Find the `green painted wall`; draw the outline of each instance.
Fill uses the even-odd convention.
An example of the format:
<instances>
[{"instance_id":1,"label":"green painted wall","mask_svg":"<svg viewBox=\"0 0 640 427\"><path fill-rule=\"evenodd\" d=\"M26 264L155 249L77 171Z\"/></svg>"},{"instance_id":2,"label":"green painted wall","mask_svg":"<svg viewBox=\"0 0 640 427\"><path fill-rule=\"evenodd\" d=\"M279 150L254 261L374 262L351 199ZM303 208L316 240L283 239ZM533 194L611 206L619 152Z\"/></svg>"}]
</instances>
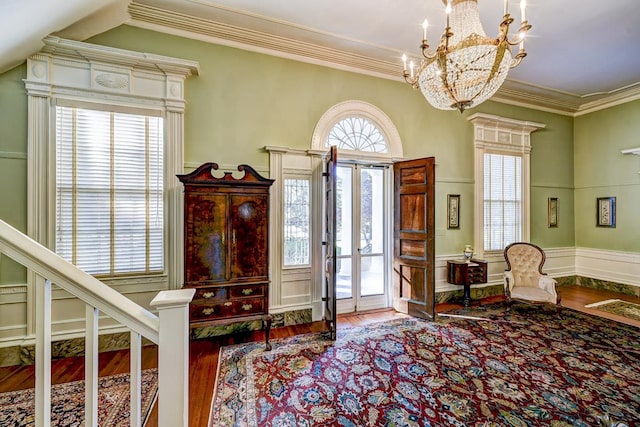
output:
<instances>
[{"instance_id":1,"label":"green painted wall","mask_svg":"<svg viewBox=\"0 0 640 427\"><path fill-rule=\"evenodd\" d=\"M545 247L571 247L575 245L573 194L573 118L490 101L466 113L436 110L429 106L420 93L399 81L391 81L178 37L127 26L122 26L86 41L93 43L199 61L201 76L189 78L186 83L185 162L195 164L210 161L226 164L247 163L259 169L268 169L268 155L262 148L267 145L309 148L315 124L329 107L346 100L362 100L377 106L391 118L401 136L405 158L436 156L436 254L460 253L464 245L473 243L473 125L466 119L469 115L480 112L547 124L532 135L532 241ZM0 151L26 151L26 95L22 81L26 72L23 66L0 76L0 125ZM0 196L12 200L12 208L0 208L0 218L9 220L24 231L26 222L26 161L6 160L15 166L10 179L0 180ZM461 229L446 230L446 195L461 194ZM551 229L546 226L546 197L558 197L560 210L559 227Z\"/></svg>"},{"instance_id":2,"label":"green painted wall","mask_svg":"<svg viewBox=\"0 0 640 427\"><path fill-rule=\"evenodd\" d=\"M575 167L576 247L599 248L630 252L640 252L640 223L638 214L640 207L640 156L624 155L619 150L640 147L640 102L638 100L575 118L574 162ZM596 227L596 198L616 196L616 228L606 228Z\"/></svg>"},{"instance_id":3,"label":"green painted wall","mask_svg":"<svg viewBox=\"0 0 640 427\"><path fill-rule=\"evenodd\" d=\"M0 75L0 219L26 233L27 187L27 98L24 84L22 80L26 77L26 65L22 65ZM0 284L26 283L26 270L6 256L0 254Z\"/></svg>"}]
</instances>

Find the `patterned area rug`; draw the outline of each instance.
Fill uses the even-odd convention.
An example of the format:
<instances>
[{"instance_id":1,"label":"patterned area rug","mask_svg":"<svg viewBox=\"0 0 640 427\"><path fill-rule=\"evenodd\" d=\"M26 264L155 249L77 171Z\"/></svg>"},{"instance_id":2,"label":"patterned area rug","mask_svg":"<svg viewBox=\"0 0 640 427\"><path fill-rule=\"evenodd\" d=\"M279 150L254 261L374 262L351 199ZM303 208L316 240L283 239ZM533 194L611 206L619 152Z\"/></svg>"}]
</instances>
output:
<instances>
[{"instance_id":1,"label":"patterned area rug","mask_svg":"<svg viewBox=\"0 0 640 427\"><path fill-rule=\"evenodd\" d=\"M636 320L640 320L640 304L637 304L617 299L613 299L587 305L585 307L589 308L593 308L628 318Z\"/></svg>"},{"instance_id":2,"label":"patterned area rug","mask_svg":"<svg viewBox=\"0 0 640 427\"><path fill-rule=\"evenodd\" d=\"M552 310L514 306L509 314L500 309L483 310L484 318L440 317L436 323L414 319L385 322L358 328L338 330L338 338L334 343L321 334L302 335L273 341L273 351L264 353L262 342L225 347L221 351L209 426L400 426L413 427L436 426L598 426L598 418L607 414L615 421L625 421L632 427L640 420L640 332L637 328L566 309L559 316Z\"/></svg>"},{"instance_id":3,"label":"patterned area rug","mask_svg":"<svg viewBox=\"0 0 640 427\"><path fill-rule=\"evenodd\" d=\"M122 427L129 426L129 373L99 378L98 407L98 418L100 427ZM84 381L75 381L52 386L52 414L51 427L76 427L84 425ZM35 388L20 391L0 393L0 426L23 427L34 425ZM142 370L142 412L144 420L150 411L157 393L157 369Z\"/></svg>"}]
</instances>

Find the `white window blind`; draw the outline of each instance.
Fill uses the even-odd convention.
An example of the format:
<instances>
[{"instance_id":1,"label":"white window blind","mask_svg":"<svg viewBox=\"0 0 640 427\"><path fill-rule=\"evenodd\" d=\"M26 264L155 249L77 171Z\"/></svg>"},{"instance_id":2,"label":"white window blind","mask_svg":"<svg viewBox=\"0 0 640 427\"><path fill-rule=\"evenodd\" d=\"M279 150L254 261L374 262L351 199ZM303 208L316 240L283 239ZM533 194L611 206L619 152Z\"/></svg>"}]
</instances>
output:
<instances>
[{"instance_id":1,"label":"white window blind","mask_svg":"<svg viewBox=\"0 0 640 427\"><path fill-rule=\"evenodd\" d=\"M484 251L503 250L508 244L521 240L522 232L522 158L519 156L484 153Z\"/></svg>"},{"instance_id":2,"label":"white window blind","mask_svg":"<svg viewBox=\"0 0 640 427\"><path fill-rule=\"evenodd\" d=\"M56 106L56 253L91 274L105 276L156 273L164 271L163 158L163 119L156 116Z\"/></svg>"},{"instance_id":3,"label":"white window blind","mask_svg":"<svg viewBox=\"0 0 640 427\"><path fill-rule=\"evenodd\" d=\"M310 179L297 179L285 178L284 185L284 266L290 266L309 265L310 261Z\"/></svg>"}]
</instances>

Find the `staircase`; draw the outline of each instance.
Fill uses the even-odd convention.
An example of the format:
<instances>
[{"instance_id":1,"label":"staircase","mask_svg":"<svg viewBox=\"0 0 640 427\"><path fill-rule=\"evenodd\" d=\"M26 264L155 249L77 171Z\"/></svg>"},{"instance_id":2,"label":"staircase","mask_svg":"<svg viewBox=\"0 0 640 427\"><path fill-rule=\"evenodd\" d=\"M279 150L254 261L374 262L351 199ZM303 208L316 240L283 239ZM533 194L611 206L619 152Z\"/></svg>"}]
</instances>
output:
<instances>
[{"instance_id":1,"label":"staircase","mask_svg":"<svg viewBox=\"0 0 640 427\"><path fill-rule=\"evenodd\" d=\"M130 342L131 426L141 426L141 364L142 336L158 345L158 427L188 427L188 306L196 290L191 289L160 291L150 304L159 312L157 316L95 278L79 269L53 252L0 219L0 252L26 267L35 277L36 336L35 353L35 427L49 427L51 410L51 315L52 289L54 285L68 292L86 304L85 367L85 426L98 427L98 319L100 312L110 317L130 330L131 338Z\"/></svg>"}]
</instances>

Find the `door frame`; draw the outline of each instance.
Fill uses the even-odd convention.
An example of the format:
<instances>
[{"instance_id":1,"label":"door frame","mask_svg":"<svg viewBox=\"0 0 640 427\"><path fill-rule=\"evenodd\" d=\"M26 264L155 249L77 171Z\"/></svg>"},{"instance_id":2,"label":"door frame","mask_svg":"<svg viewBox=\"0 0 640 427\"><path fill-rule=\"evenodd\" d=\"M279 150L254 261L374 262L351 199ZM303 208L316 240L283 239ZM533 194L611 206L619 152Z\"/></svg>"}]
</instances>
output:
<instances>
[{"instance_id":1,"label":"door frame","mask_svg":"<svg viewBox=\"0 0 640 427\"><path fill-rule=\"evenodd\" d=\"M380 168L383 172L383 185L386 190L383 195L383 235L384 275L385 291L383 295L363 297L352 294L351 298L337 300L337 313L351 313L383 308L392 308L393 292L392 274L393 262L393 220L393 193L393 172L392 163L374 163L358 160L349 160L345 161L338 161L338 167L353 165L352 174L352 187L354 191L351 198L354 202L352 209L352 217L358 215L361 209L361 192L359 188L355 195L356 184L361 184L361 168ZM360 267L361 257L359 253L357 257L353 248L359 246L360 234L360 228L352 227L352 252L350 256L352 260L352 280L360 280L361 286L361 274ZM361 288L355 286L356 290L360 292ZM358 258L358 262L354 262L354 257Z\"/></svg>"}]
</instances>

